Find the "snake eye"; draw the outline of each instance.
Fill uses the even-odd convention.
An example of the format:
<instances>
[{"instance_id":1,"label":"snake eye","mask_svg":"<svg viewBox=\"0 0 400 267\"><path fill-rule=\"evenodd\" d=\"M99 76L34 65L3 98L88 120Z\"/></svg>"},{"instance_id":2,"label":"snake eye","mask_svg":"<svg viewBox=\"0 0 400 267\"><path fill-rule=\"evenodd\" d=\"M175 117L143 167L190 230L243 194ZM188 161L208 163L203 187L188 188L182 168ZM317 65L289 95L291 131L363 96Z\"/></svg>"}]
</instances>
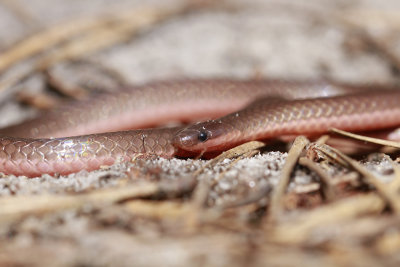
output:
<instances>
[{"instance_id":1,"label":"snake eye","mask_svg":"<svg viewBox=\"0 0 400 267\"><path fill-rule=\"evenodd\" d=\"M200 132L199 132L198 136L198 140L202 142L204 142L208 139L208 135L207 132L202 131Z\"/></svg>"}]
</instances>

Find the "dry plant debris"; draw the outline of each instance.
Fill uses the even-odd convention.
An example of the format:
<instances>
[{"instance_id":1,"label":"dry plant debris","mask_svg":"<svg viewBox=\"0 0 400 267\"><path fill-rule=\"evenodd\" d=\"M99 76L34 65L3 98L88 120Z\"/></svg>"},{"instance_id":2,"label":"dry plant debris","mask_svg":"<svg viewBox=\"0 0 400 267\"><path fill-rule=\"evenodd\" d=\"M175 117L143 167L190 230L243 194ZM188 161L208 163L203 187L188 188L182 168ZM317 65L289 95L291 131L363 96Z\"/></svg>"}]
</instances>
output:
<instances>
[{"instance_id":1,"label":"dry plant debris","mask_svg":"<svg viewBox=\"0 0 400 267\"><path fill-rule=\"evenodd\" d=\"M94 53L130 39L135 35L160 22L168 19L200 8L207 7L211 4L206 1L203 3L195 1L190 1L186 4L162 8L158 7L136 8L132 10L124 10L113 16L103 16L70 21L65 23L35 34L28 38L13 46L7 51L0 54L0 73L13 72L8 69L17 64L25 61L36 55L32 64L31 63L21 71L0 77L0 91L8 89L20 81L28 77L37 72L42 72L52 67L57 63L65 61L83 58L89 54Z\"/></svg>"},{"instance_id":2,"label":"dry plant debris","mask_svg":"<svg viewBox=\"0 0 400 267\"><path fill-rule=\"evenodd\" d=\"M370 163L361 163L325 144L331 137L325 135L312 144L304 137L297 137L287 154L261 152L265 144L261 142L251 142L232 149L209 161L195 160L135 160L131 163L100 170L96 181L79 190L71 184L41 191L33 189L24 193L17 188L33 185L23 177L18 184L9 177L3 177L0 204L0 265L53 265L64 266L91 265L95 266L114 265L128 266L135 262L139 265L221 265L240 266L244 265L263 266L267 265L298 266L301 259L305 265L350 266L375 266L380 262L394 266L399 264L400 235L399 220L400 204L400 164L387 156L381 157L390 167L390 175L384 175ZM44 73L48 83L63 95L79 99L88 93L79 84L75 87L53 75L51 67L58 63L84 60L86 54L97 52L127 40L157 23L192 10L199 1L191 1L189 5L170 9L151 8L122 11L112 16L103 16L69 21L34 34L0 54L0 90L6 91L35 73ZM396 56L385 43L359 29L360 25L348 22L352 14L371 14L354 10L334 17L345 22L341 26L360 33L360 38L392 65L399 66ZM23 101L38 108L48 108L57 104L56 100L45 94L28 95L20 94ZM266 171L255 174L256 178L246 179L240 169L249 164L255 159L262 160ZM399 143L375 139L333 129L334 133L367 142L399 148ZM18 5L6 1L24 21L35 20ZM58 182L74 179L81 184L87 174L83 172L72 177L59 177ZM120 85L126 83L122 76L103 66ZM394 21L391 26L399 24L395 16L389 16L386 21ZM15 71L16 65L27 63L23 71ZM42 176L36 182L44 184L46 179L57 179ZM365 24L373 16L366 16Z\"/></svg>"}]
</instances>

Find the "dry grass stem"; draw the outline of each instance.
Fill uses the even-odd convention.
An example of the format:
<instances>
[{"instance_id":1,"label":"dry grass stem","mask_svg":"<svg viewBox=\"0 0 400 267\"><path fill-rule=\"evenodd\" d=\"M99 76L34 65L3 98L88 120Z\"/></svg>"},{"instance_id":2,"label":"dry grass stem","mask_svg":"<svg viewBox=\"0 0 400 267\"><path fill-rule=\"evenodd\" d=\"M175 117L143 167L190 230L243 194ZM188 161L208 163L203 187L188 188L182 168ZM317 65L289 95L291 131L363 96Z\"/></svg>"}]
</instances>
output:
<instances>
[{"instance_id":1,"label":"dry grass stem","mask_svg":"<svg viewBox=\"0 0 400 267\"><path fill-rule=\"evenodd\" d=\"M341 22L350 27L355 27L359 28L366 29L377 26L378 25L382 28L388 30L396 30L400 29L400 24L399 11L395 9L378 9L355 8L351 9L343 10L337 16Z\"/></svg>"},{"instance_id":2,"label":"dry grass stem","mask_svg":"<svg viewBox=\"0 0 400 267\"><path fill-rule=\"evenodd\" d=\"M385 146L388 146L396 148L400 148L400 142L396 142L387 140L369 137L356 134L348 132L334 128L332 128L331 131L338 134L345 136L362 141L368 142Z\"/></svg>"},{"instance_id":3,"label":"dry grass stem","mask_svg":"<svg viewBox=\"0 0 400 267\"><path fill-rule=\"evenodd\" d=\"M332 185L331 183L332 179L321 167L311 160L305 157L301 157L299 160L299 163L304 166L305 166L316 173L319 176L321 184L321 191L322 195L327 201L331 201L334 200L335 196L335 189Z\"/></svg>"},{"instance_id":4,"label":"dry grass stem","mask_svg":"<svg viewBox=\"0 0 400 267\"><path fill-rule=\"evenodd\" d=\"M44 110L48 110L57 106L58 104L58 99L55 97L51 95L43 93L30 93L23 91L16 94L17 101L21 103L29 105L38 109Z\"/></svg>"},{"instance_id":5,"label":"dry grass stem","mask_svg":"<svg viewBox=\"0 0 400 267\"><path fill-rule=\"evenodd\" d=\"M274 238L277 242L290 243L306 243L310 238L313 229L320 226L326 226L330 224L336 224L355 218L362 215L371 214L380 214L386 206L384 200L375 194L368 194L366 195L360 195L341 200L328 205L322 206L311 211L308 211L294 218L285 223L281 223L274 229Z\"/></svg>"},{"instance_id":6,"label":"dry grass stem","mask_svg":"<svg viewBox=\"0 0 400 267\"><path fill-rule=\"evenodd\" d=\"M88 91L81 87L77 85L73 85L73 86L67 84L61 79L59 79L53 75L48 71L45 72L46 77L46 81L47 85L51 87L54 90L63 95L76 100L80 100L88 97L89 94Z\"/></svg>"},{"instance_id":7,"label":"dry grass stem","mask_svg":"<svg viewBox=\"0 0 400 267\"><path fill-rule=\"evenodd\" d=\"M201 173L207 168L211 166L213 166L220 162L221 162L226 159L232 159L237 158L253 151L257 151L261 148L265 146L265 143L257 141L253 141L238 146L224 152L218 156L210 160L194 173L195 176L197 176Z\"/></svg>"},{"instance_id":8,"label":"dry grass stem","mask_svg":"<svg viewBox=\"0 0 400 267\"><path fill-rule=\"evenodd\" d=\"M35 55L61 44L62 45L48 54L45 53L36 59L32 66L9 77L3 78L0 82L0 90L5 90L33 73L37 71L43 71L57 63L65 60L78 59L87 55L112 46L130 39L135 34L155 24L172 17L200 8L210 6L190 2L186 5L168 7L137 8L117 13L113 16L103 16L70 21L33 35L29 38L22 41L0 55L0 73L4 71L15 64Z\"/></svg>"},{"instance_id":9,"label":"dry grass stem","mask_svg":"<svg viewBox=\"0 0 400 267\"><path fill-rule=\"evenodd\" d=\"M0 55L0 73L20 61L45 51L67 40L71 40L76 36L98 29L108 28L112 25L119 27L133 21L138 20L139 24L146 20L154 22L164 17L168 17L176 15L187 10L187 6L182 6L182 10L174 8L173 9L161 8L135 8L131 10L126 10L113 13L117 15L106 16L102 15L88 18L74 19L68 21L54 26L41 32L35 34L12 46L11 48Z\"/></svg>"},{"instance_id":10,"label":"dry grass stem","mask_svg":"<svg viewBox=\"0 0 400 267\"><path fill-rule=\"evenodd\" d=\"M72 195L40 195L36 196L32 195L28 196L18 196L4 197L0 199L0 204L2 208L0 211L0 222L7 222L17 220L29 215L42 215L51 212L58 212L67 209L75 209L87 205L110 204L121 201L125 199L145 197L156 195L160 189L158 185L154 183L144 183L140 184L127 186L100 190L84 194Z\"/></svg>"},{"instance_id":11,"label":"dry grass stem","mask_svg":"<svg viewBox=\"0 0 400 267\"><path fill-rule=\"evenodd\" d=\"M303 136L298 136L295 140L291 148L288 153L284 167L283 167L278 185L273 190L271 198L271 202L269 210L270 214L270 219L274 220L278 217L282 210L282 198L285 192L290 180L290 176L298 159L303 151L305 147L309 142L307 138Z\"/></svg>"},{"instance_id":12,"label":"dry grass stem","mask_svg":"<svg viewBox=\"0 0 400 267\"><path fill-rule=\"evenodd\" d=\"M339 151L331 147L324 145L322 145L317 148L322 152L326 147L328 151L332 151L337 154L337 156L344 160L349 165L362 175L363 180L367 184L371 185L376 188L378 193L387 203L391 207L396 214L400 212L400 200L397 195L390 190L388 186L379 181L379 180L373 173L368 170L358 162L345 155Z\"/></svg>"}]
</instances>

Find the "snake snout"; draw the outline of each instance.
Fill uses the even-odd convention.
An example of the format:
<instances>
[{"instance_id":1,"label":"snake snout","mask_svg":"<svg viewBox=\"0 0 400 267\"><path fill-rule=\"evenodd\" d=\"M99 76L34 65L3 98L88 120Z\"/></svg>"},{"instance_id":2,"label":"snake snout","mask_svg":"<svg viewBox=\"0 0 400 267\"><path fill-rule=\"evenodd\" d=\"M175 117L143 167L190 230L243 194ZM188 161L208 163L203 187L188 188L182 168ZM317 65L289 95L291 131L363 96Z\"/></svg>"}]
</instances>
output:
<instances>
[{"instance_id":1,"label":"snake snout","mask_svg":"<svg viewBox=\"0 0 400 267\"><path fill-rule=\"evenodd\" d=\"M174 136L173 141L173 145L182 149L188 150L199 143L198 137L200 133L196 130L190 129L183 129Z\"/></svg>"}]
</instances>

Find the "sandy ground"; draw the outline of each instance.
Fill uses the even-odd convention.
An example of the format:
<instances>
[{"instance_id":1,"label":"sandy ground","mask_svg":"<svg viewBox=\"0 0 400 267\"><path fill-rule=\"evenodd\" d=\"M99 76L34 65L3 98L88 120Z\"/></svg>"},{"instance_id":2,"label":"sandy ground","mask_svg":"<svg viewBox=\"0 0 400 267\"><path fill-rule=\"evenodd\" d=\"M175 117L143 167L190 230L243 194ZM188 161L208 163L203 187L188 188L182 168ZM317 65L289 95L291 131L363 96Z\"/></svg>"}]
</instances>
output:
<instances>
[{"instance_id":1,"label":"sandy ground","mask_svg":"<svg viewBox=\"0 0 400 267\"><path fill-rule=\"evenodd\" d=\"M107 49L84 57L85 65L79 67L68 62L55 65L50 71L67 81L84 84L94 90L116 90L118 82L97 72L91 73L94 65L106 66L123 77L128 83L138 84L159 79L182 78L210 78L214 77L303 79L324 78L345 82L364 83L374 82L394 84L398 81L398 64L385 52L400 53L398 30L400 23L397 15L400 10L400 2L371 0L347 1L338 0L286 1L253 0L249 1L228 1L228 6L235 4L235 8L225 8L203 11L176 17L143 31L140 35ZM196 233L180 231L188 225L189 216L176 216L168 219L145 215L128 205L117 205L87 201L88 204L47 212L41 209L17 219L0 221L0 263L71 266L157 266L219 266L223 265L238 266L250 263L255 266L267 263L283 266L296 264L296 259L304 261L308 266L324 264L335 266L335 261L321 251L303 251L303 247L289 247L285 249L270 245L256 252L251 249L258 246L257 232L240 228L237 223L218 232L209 225ZM118 165L94 172L82 172L64 177L51 177L47 175L33 179L11 177L0 178L0 194L6 202L15 196L33 197L32 204L41 196L61 196L71 196L145 182L180 181L190 176L206 162L200 160L159 159ZM4 52L15 43L34 33L66 21L98 14L111 14L143 5L160 6L180 5L177 1L76 0L20 0L16 1L0 1L0 51ZM260 188L273 188L278 182L287 153L271 152L239 160L235 164L229 158L200 175L199 180L217 179L206 200L206 204L212 207L236 201L238 197L248 195ZM44 75L35 74L3 92L0 123L4 125L20 120L35 113L34 109L15 102L15 94L25 90L35 92L44 90ZM297 167L288 192L310 191L316 174ZM391 174L391 163L384 159L369 160L367 166L379 174ZM365 257L359 264L375 265L383 255ZM366 35L383 42L384 50L366 41ZM4 72L2 77L8 77L24 68L23 64ZM392 255L386 264L395 264L399 259ZM345 265L355 262L342 260L338 264ZM266 259L265 255L282 255ZM358 253L366 253L363 246ZM392 178L381 178L387 182ZM333 172L344 171L336 168Z\"/></svg>"}]
</instances>

